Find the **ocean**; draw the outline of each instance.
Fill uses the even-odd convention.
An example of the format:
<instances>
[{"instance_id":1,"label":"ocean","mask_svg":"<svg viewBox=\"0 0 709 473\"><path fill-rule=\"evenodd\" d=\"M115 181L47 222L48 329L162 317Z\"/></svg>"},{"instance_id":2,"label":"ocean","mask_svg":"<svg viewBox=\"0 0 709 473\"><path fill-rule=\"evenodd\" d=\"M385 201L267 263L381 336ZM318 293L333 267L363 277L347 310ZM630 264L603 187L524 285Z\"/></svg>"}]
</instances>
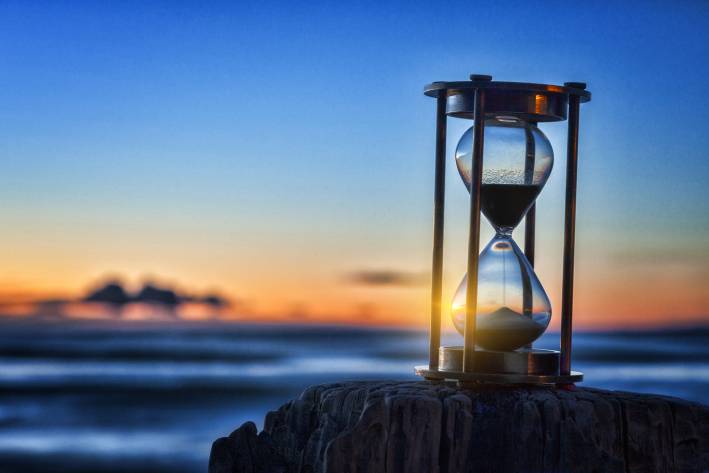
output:
<instances>
[{"instance_id":1,"label":"ocean","mask_svg":"<svg viewBox=\"0 0 709 473\"><path fill-rule=\"evenodd\" d=\"M206 471L211 441L230 432L249 419L260 427L267 410L275 409L312 384L354 379L415 379L412 366L426 363L427 337L424 331L323 326L222 324L195 324L1 321L0 326L0 472L154 472L189 473ZM709 327L638 332L576 333L574 339L574 368L585 372L584 385L610 389L664 394L709 404ZM535 346L553 349L558 343L558 334L546 334ZM459 344L457 335L447 335L447 343Z\"/></svg>"}]
</instances>

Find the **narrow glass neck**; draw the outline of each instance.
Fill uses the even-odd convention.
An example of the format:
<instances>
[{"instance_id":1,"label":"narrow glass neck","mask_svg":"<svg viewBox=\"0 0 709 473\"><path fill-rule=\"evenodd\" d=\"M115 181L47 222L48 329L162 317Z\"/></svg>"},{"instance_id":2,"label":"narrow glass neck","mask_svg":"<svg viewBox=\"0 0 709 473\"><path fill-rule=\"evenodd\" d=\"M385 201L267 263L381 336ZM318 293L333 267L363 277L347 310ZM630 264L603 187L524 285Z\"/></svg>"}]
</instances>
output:
<instances>
[{"instance_id":1,"label":"narrow glass neck","mask_svg":"<svg viewBox=\"0 0 709 473\"><path fill-rule=\"evenodd\" d=\"M512 233L514 229L514 227L495 227L496 233L495 238L498 239L511 239L512 237Z\"/></svg>"}]
</instances>

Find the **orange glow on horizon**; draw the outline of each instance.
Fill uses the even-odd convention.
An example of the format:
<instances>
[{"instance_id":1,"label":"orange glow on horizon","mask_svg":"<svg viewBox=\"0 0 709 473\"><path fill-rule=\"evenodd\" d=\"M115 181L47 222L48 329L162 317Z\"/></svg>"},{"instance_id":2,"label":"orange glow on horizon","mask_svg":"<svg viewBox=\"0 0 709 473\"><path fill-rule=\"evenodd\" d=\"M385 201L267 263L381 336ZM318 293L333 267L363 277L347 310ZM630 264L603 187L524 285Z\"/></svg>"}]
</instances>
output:
<instances>
[{"instance_id":1,"label":"orange glow on horizon","mask_svg":"<svg viewBox=\"0 0 709 473\"><path fill-rule=\"evenodd\" d=\"M271 288L234 299L235 303L229 308L216 310L195 304L184 304L177 312L178 319L190 321L226 320L277 323L329 323L380 326L388 325L423 329L428 324L429 290L425 285L409 288L352 287L337 281L312 285L290 281L281 285L276 298ZM709 323L705 309L709 303L709 297L705 292L684 283L684 279L670 270L643 279L633 286L620 275L616 278L594 279L587 275L577 278L577 289L575 294L574 327L580 329L651 327L679 323ZM13 287L0 291L0 312L4 315L25 316L38 313L31 302L45 300L75 300L84 293L76 290L62 294L56 289L44 292L41 288ZM156 319L155 308L137 304L129 304L121 311L121 318L127 320L152 320ZM66 303L63 310L73 318L106 318L100 310L90 304ZM552 298L553 314L550 330L558 329L560 315L556 309L560 303L551 295L559 289L553 286L547 289ZM450 329L450 309L445 302L451 294L444 294L443 325ZM158 319L170 320L171 317L158 315ZM43 312L51 311L51 303L49 308L42 308Z\"/></svg>"},{"instance_id":2,"label":"orange glow on horizon","mask_svg":"<svg viewBox=\"0 0 709 473\"><path fill-rule=\"evenodd\" d=\"M216 244L204 248L179 238L154 248L146 235L127 236L107 251L91 239L53 246L43 246L35 241L12 241L1 246L3 266L0 270L0 314L29 315L33 313L31 303L43 300L78 300L97 284L111 278L101 277L106 268L116 268L116 272L132 291L149 275L172 275L164 284L180 289L186 283L190 293L203 294L215 289L232 301L231 307L219 311L218 318L228 320L298 323L340 323L364 325L390 325L423 328L428 325L430 307L428 277L421 277L405 284L354 281L345 276L352 268L367 267L362 261L377 261L382 268L403 268L407 274L425 275L427 242L417 236L413 247L393 243L377 245L370 241L357 248L353 243L303 239L296 248L285 247L268 232L261 242L247 240L234 247L226 237L222 247ZM580 329L648 327L676 323L709 323L709 292L704 287L709 275L705 259L682 257L656 261L663 254L651 251L637 261L614 257L608 244L589 240L580 243L576 266L574 304L574 327ZM537 273L552 303L551 330L557 329L560 319L560 288L558 250L554 239L540 238ZM443 326L450 329L450 302L464 271L464 260L459 249L447 255L443 300ZM215 315L203 307L184 304L177 313L183 320L211 320ZM143 319L153 317L146 309L128 308L127 319ZM71 306L82 317L92 317L91 308ZM103 241L109 237L104 235L96 241Z\"/></svg>"}]
</instances>

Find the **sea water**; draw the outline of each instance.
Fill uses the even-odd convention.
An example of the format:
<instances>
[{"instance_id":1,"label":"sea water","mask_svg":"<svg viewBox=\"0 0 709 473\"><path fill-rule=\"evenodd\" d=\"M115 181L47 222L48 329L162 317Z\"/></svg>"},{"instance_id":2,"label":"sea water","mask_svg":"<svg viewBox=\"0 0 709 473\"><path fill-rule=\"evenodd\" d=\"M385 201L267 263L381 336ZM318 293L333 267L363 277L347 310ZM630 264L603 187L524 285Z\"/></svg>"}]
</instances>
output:
<instances>
[{"instance_id":1,"label":"sea water","mask_svg":"<svg viewBox=\"0 0 709 473\"><path fill-rule=\"evenodd\" d=\"M222 324L218 325L191 325L4 322L0 324L0 470L4 472L204 472L206 468L211 442L251 419L261 427L264 414L299 394L307 385L351 379L415 379L412 366L426 363L427 337L424 331L331 327ZM574 368L586 373L585 385L611 389L659 393L709 403L709 329L648 332L580 333L574 336ZM558 342L558 334L545 334L535 346L552 349ZM445 342L460 344L457 333Z\"/></svg>"}]
</instances>

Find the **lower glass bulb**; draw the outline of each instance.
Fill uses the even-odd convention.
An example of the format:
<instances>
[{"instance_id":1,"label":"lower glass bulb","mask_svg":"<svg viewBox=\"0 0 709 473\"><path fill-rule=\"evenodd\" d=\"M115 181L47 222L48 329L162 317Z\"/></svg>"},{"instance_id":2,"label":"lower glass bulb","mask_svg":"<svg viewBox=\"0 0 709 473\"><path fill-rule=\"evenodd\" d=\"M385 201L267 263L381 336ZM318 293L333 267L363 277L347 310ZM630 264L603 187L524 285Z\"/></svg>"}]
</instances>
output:
<instances>
[{"instance_id":1,"label":"lower glass bulb","mask_svg":"<svg viewBox=\"0 0 709 473\"><path fill-rule=\"evenodd\" d=\"M478 288L475 344L487 350L511 351L532 343L546 330L551 318L551 305L548 297L524 254L510 236L497 234L480 254L478 269ZM457 289L452 305L452 317L456 329L463 335L465 325L467 274Z\"/></svg>"}]
</instances>

